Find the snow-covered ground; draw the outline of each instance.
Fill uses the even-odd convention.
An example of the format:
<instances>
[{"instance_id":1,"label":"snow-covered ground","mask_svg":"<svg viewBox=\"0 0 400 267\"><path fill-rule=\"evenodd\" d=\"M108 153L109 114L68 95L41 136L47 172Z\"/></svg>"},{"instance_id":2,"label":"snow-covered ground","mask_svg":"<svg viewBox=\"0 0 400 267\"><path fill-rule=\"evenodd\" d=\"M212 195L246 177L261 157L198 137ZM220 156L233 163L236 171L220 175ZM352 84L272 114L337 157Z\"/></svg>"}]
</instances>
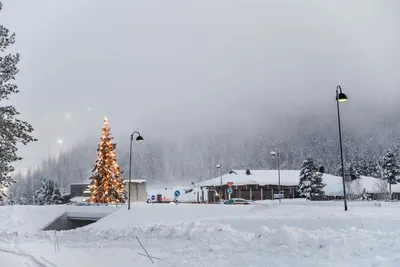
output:
<instances>
[{"instance_id":1,"label":"snow-covered ground","mask_svg":"<svg viewBox=\"0 0 400 267\"><path fill-rule=\"evenodd\" d=\"M134 204L128 212L124 207L96 223L83 228L57 233L61 252L54 253L54 232L44 232L34 228L44 224L34 222L46 216L37 216L31 220L23 217L33 215L36 208L39 214L42 207L0 207L0 214L14 214L0 218L0 266L66 266L70 267L105 266L271 266L372 266L400 266L400 231L398 227L400 220L400 203L380 203L380 207L374 202L350 202L348 211L344 213L342 202L307 202L303 200L285 200L280 204L275 201L264 201L252 206L240 206L193 204L182 205L164 204ZM145 254L135 237L137 236L151 255L158 258L152 265L150 260L137 253ZM66 208L64 207L45 207L54 215ZM25 223L27 231L22 231Z\"/></svg>"}]
</instances>

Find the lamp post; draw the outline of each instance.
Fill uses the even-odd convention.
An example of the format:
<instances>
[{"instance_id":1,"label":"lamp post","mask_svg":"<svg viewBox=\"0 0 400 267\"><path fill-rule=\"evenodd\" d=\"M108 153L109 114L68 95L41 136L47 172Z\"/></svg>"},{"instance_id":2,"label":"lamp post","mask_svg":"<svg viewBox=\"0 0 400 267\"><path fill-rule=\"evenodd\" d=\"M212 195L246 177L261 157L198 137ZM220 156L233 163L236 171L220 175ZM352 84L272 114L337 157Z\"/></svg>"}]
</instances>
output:
<instances>
[{"instance_id":1,"label":"lamp post","mask_svg":"<svg viewBox=\"0 0 400 267\"><path fill-rule=\"evenodd\" d=\"M273 151L272 150L271 155L277 158L277 162L278 174L278 182L279 198L279 202L281 202L281 191L280 174L280 155L278 151Z\"/></svg>"},{"instance_id":2,"label":"lamp post","mask_svg":"<svg viewBox=\"0 0 400 267\"><path fill-rule=\"evenodd\" d=\"M337 105L338 125L339 133L340 151L341 159L342 179L343 186L344 202L344 210L347 211L347 198L346 194L345 181L344 166L342 138L341 127L340 112L339 103L345 102L349 99L348 98L342 91L341 87L338 85L336 89L336 99Z\"/></svg>"},{"instance_id":3,"label":"lamp post","mask_svg":"<svg viewBox=\"0 0 400 267\"><path fill-rule=\"evenodd\" d=\"M131 134L130 139L130 144L129 163L129 173L128 192L128 210L130 210L131 196L131 188L132 170L132 145L135 133L136 134L138 135L136 139L136 141L141 142L144 140L140 133L137 131L135 131Z\"/></svg>"},{"instance_id":4,"label":"lamp post","mask_svg":"<svg viewBox=\"0 0 400 267\"><path fill-rule=\"evenodd\" d=\"M220 175L220 195L219 199L220 197L220 201L221 203L222 193L222 168L220 167L223 167L219 164L215 166L217 167L215 168L219 169Z\"/></svg>"}]
</instances>

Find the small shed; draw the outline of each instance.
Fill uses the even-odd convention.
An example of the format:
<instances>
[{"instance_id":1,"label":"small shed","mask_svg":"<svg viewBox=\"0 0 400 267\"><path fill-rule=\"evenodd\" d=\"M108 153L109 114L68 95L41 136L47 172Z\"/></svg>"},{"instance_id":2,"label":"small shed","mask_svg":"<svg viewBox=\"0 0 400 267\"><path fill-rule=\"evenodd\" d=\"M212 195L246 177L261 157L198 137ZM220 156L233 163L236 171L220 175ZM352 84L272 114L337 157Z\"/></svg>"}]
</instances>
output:
<instances>
[{"instance_id":1,"label":"small shed","mask_svg":"<svg viewBox=\"0 0 400 267\"><path fill-rule=\"evenodd\" d=\"M73 183L70 185L70 189L71 197L81 197L83 196L86 189L88 188L89 184L87 183Z\"/></svg>"},{"instance_id":2,"label":"small shed","mask_svg":"<svg viewBox=\"0 0 400 267\"><path fill-rule=\"evenodd\" d=\"M147 200L147 181L143 179L132 179L130 183L130 202L146 202ZM125 190L128 197L129 191L129 180L124 180L125 186Z\"/></svg>"}]
</instances>

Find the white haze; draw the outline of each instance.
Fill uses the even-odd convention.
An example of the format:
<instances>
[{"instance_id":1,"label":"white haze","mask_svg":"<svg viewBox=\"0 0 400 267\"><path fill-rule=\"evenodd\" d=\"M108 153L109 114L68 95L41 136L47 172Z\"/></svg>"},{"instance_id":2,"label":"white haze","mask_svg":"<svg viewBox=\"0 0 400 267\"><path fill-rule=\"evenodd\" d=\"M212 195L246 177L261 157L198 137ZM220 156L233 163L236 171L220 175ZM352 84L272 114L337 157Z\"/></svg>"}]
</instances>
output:
<instances>
[{"instance_id":1,"label":"white haze","mask_svg":"<svg viewBox=\"0 0 400 267\"><path fill-rule=\"evenodd\" d=\"M350 114L354 122L375 119L395 105L400 93L400 53L400 4L397 0L371 1L241 1L235 0L169 1L39 0L3 0L4 6L0 16L0 23L17 33L17 42L11 50L21 53L20 73L16 79L22 93L11 100L21 112L21 116L33 125L39 142L21 149L22 160L20 167L36 164L50 152L55 153L60 149L66 149L89 136L99 136L103 116L107 115L119 145L126 146L131 130L140 130L147 140L165 138L182 138L195 135L239 132L243 133L260 126L271 127L285 127L286 119L303 113L312 119L322 115L329 116L335 112L335 87L340 84L351 100L343 108L343 112ZM58 144L57 139L62 139L64 143Z\"/></svg>"}]
</instances>

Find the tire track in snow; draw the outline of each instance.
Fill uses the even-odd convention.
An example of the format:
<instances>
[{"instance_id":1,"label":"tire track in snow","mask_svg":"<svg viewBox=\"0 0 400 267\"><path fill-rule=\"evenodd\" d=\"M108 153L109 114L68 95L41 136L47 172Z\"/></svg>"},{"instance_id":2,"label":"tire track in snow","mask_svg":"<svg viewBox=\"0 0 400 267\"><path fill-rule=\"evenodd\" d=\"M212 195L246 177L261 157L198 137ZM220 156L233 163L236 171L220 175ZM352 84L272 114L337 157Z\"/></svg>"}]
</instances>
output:
<instances>
[{"instance_id":1,"label":"tire track in snow","mask_svg":"<svg viewBox=\"0 0 400 267\"><path fill-rule=\"evenodd\" d=\"M36 259L36 258L29 254L23 252L19 252L6 249L2 248L0 248L0 252L11 254L15 255L21 258L21 257L28 260L30 263L34 264L35 267L48 267Z\"/></svg>"},{"instance_id":2,"label":"tire track in snow","mask_svg":"<svg viewBox=\"0 0 400 267\"><path fill-rule=\"evenodd\" d=\"M41 259L48 264L50 264L48 265L52 267L56 267L58 266L53 263L44 258L45 257L40 256Z\"/></svg>"}]
</instances>

